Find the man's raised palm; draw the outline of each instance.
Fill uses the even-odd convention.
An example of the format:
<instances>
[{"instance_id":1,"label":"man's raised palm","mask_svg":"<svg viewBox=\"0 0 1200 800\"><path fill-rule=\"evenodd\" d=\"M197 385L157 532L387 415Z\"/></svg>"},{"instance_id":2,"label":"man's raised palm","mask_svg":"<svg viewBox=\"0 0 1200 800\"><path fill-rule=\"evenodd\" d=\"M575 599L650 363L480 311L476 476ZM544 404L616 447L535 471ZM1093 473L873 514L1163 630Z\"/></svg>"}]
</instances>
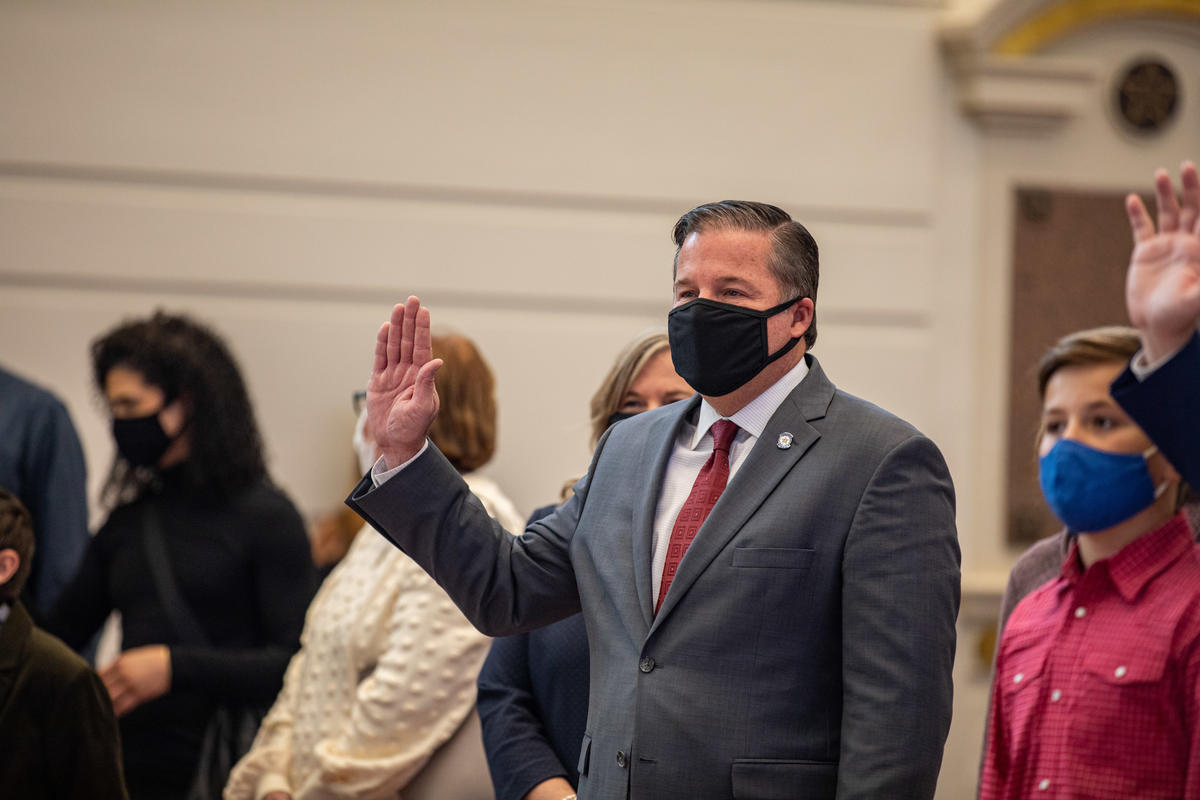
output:
<instances>
[{"instance_id":1,"label":"man's raised palm","mask_svg":"<svg viewBox=\"0 0 1200 800\"><path fill-rule=\"evenodd\" d=\"M429 313L416 296L410 296L405 304L394 306L390 320L381 327L377 336L374 363L367 387L368 422L388 467L395 467L416 455L423 445L430 426L438 411L439 402L434 383L434 375L443 362L432 357Z\"/></svg>"}]
</instances>

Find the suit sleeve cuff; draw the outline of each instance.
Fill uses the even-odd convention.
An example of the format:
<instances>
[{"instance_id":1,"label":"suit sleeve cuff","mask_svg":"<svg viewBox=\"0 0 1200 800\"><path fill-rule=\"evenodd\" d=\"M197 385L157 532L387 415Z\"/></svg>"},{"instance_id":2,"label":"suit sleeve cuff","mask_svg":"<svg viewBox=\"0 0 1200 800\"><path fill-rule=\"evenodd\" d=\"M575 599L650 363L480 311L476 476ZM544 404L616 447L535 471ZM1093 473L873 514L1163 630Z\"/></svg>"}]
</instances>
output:
<instances>
[{"instance_id":1,"label":"suit sleeve cuff","mask_svg":"<svg viewBox=\"0 0 1200 800\"><path fill-rule=\"evenodd\" d=\"M1150 375L1167 363L1186 347L1191 340L1189 340L1171 352L1152 362L1148 362L1144 349L1139 349L1130 361L1130 370L1139 382L1143 381Z\"/></svg>"},{"instance_id":2,"label":"suit sleeve cuff","mask_svg":"<svg viewBox=\"0 0 1200 800\"><path fill-rule=\"evenodd\" d=\"M376 461L371 470L371 477L374 487L377 488L414 462L418 458L426 451L429 445L428 439L426 439L418 453L408 460L393 468L389 469L385 468L385 461L382 456Z\"/></svg>"}]
</instances>

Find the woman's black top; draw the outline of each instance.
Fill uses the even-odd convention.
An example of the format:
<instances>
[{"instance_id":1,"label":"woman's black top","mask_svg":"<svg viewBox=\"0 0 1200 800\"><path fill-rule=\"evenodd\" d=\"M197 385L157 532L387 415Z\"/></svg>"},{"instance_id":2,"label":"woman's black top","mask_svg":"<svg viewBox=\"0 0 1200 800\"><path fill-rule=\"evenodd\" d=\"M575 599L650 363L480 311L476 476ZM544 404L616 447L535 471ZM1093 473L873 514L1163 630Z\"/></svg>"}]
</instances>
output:
<instances>
[{"instance_id":1,"label":"woman's black top","mask_svg":"<svg viewBox=\"0 0 1200 800\"><path fill-rule=\"evenodd\" d=\"M167 471L158 487L115 509L90 544L78 574L59 599L45 627L79 651L89 643L113 609L121 613L122 651L146 645L167 644L171 654L171 688L166 695L138 707L119 720L127 781L132 799L181 797L193 776L204 730L217 704L267 708L278 693L288 661L298 648L305 613L317 583L303 521L294 506L279 490L263 483L221 502L186 487L178 471ZM210 645L183 644L157 594L143 540L147 507L155 503L178 591L207 636Z\"/></svg>"}]
</instances>

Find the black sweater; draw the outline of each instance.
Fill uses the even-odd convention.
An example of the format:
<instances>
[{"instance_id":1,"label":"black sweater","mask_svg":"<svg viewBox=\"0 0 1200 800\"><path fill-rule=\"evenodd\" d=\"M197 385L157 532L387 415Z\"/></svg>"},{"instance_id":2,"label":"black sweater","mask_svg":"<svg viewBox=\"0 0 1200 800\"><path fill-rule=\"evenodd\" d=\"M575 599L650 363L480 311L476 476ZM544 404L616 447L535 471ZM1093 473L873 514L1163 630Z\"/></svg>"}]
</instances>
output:
<instances>
[{"instance_id":1,"label":"black sweater","mask_svg":"<svg viewBox=\"0 0 1200 800\"><path fill-rule=\"evenodd\" d=\"M154 644L167 644L171 654L171 688L166 695L139 707L120 719L127 779L132 797L172 797L183 793L193 773L203 731L216 703L268 707L279 690L288 661L298 647L305 611L317 584L303 522L291 502L277 489L262 483L223 503L200 496L183 485L179 474L168 472L161 487L115 509L90 544L78 574L62 594L45 626L77 650L85 647L113 609L121 613L123 650ZM205 632L212 646L181 643L157 594L142 538L146 508L156 503L178 590Z\"/></svg>"}]
</instances>

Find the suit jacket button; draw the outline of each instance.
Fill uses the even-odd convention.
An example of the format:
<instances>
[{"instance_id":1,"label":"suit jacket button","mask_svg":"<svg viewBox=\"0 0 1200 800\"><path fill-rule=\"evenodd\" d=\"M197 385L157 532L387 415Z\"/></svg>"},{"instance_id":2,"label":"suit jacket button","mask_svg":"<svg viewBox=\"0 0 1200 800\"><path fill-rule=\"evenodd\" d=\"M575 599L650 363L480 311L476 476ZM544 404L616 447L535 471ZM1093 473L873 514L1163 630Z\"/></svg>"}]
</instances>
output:
<instances>
[{"instance_id":1,"label":"suit jacket button","mask_svg":"<svg viewBox=\"0 0 1200 800\"><path fill-rule=\"evenodd\" d=\"M645 657L640 660L639 665L640 672L649 673L655 668L656 664L653 658Z\"/></svg>"},{"instance_id":2,"label":"suit jacket button","mask_svg":"<svg viewBox=\"0 0 1200 800\"><path fill-rule=\"evenodd\" d=\"M624 768L627 766L628 760L626 755L624 751L618 751L616 757L616 762L620 768Z\"/></svg>"}]
</instances>

